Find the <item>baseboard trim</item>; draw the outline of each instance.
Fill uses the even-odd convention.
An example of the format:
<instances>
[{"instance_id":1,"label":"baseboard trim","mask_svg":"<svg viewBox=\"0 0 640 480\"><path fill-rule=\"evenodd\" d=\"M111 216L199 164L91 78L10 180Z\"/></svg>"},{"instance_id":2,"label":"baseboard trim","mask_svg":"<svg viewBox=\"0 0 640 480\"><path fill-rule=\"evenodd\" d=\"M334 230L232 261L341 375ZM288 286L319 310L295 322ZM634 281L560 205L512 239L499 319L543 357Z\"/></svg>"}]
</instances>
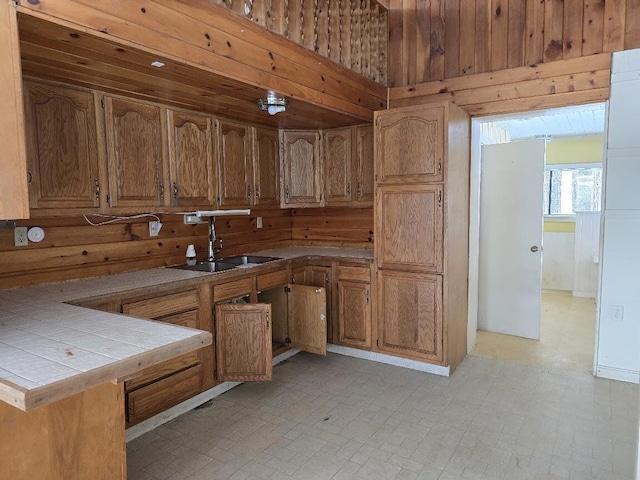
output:
<instances>
[{"instance_id":1,"label":"baseboard trim","mask_svg":"<svg viewBox=\"0 0 640 480\"><path fill-rule=\"evenodd\" d=\"M638 384L640 383L640 372L636 371L614 368L613 367L597 366L596 369L596 377L603 378L620 381L631 383Z\"/></svg>"},{"instance_id":2,"label":"baseboard trim","mask_svg":"<svg viewBox=\"0 0 640 480\"><path fill-rule=\"evenodd\" d=\"M369 360L377 362L406 368L447 377L450 375L450 367L445 367L419 361L402 358L375 352L368 351L332 344L327 345L327 351L333 353Z\"/></svg>"},{"instance_id":3,"label":"baseboard trim","mask_svg":"<svg viewBox=\"0 0 640 480\"><path fill-rule=\"evenodd\" d=\"M138 424L126 429L126 443L162 425L222 394L243 383L244 382L224 382L216 386L158 414ZM284 361L301 351L297 349L291 349L277 356L272 359L272 364L275 365Z\"/></svg>"}]
</instances>

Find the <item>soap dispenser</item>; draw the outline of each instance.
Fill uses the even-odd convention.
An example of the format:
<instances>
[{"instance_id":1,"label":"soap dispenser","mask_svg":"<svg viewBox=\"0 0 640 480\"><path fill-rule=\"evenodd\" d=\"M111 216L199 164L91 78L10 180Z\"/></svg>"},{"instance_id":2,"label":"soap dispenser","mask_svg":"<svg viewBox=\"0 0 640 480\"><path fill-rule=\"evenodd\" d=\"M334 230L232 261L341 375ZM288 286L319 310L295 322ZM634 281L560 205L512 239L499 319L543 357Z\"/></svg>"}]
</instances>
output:
<instances>
[{"instance_id":1,"label":"soap dispenser","mask_svg":"<svg viewBox=\"0 0 640 480\"><path fill-rule=\"evenodd\" d=\"M195 248L193 244L189 244L187 248L186 253L186 259L187 265L195 265L197 261L196 258L196 253Z\"/></svg>"}]
</instances>

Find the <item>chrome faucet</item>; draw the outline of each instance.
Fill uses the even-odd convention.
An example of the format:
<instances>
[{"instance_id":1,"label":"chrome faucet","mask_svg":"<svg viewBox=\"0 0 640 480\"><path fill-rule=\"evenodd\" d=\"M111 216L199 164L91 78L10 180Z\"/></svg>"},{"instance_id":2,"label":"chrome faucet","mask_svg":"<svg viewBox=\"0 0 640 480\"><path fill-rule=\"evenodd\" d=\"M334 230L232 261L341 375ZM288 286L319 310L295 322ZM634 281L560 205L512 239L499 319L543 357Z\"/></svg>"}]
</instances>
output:
<instances>
[{"instance_id":1,"label":"chrome faucet","mask_svg":"<svg viewBox=\"0 0 640 480\"><path fill-rule=\"evenodd\" d=\"M219 242L219 248L214 249L214 244L216 240L214 221L214 217L210 216L208 219L209 233L208 256L208 262L215 262L215 255L221 251L223 246L222 238Z\"/></svg>"}]
</instances>

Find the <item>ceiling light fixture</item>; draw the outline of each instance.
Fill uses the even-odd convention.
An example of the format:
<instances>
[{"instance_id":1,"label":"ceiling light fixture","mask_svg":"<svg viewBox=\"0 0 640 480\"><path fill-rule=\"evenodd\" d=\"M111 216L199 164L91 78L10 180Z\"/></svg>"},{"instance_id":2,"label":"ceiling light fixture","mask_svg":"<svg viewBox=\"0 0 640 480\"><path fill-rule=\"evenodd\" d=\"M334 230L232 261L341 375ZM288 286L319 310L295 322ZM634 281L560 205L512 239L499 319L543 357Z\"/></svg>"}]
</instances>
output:
<instances>
[{"instance_id":1,"label":"ceiling light fixture","mask_svg":"<svg viewBox=\"0 0 640 480\"><path fill-rule=\"evenodd\" d=\"M267 111L270 115L274 115L281 112L285 111L288 103L286 98L283 96L278 94L273 91L268 91L266 98L262 98L258 100L258 104L262 111Z\"/></svg>"}]
</instances>

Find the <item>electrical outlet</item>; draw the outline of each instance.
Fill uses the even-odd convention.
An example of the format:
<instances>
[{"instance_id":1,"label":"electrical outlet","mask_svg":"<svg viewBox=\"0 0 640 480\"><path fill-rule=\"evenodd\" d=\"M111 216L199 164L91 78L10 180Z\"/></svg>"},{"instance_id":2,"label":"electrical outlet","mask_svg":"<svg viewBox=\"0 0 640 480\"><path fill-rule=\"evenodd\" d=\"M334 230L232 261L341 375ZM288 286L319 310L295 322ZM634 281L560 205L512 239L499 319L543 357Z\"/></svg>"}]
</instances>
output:
<instances>
[{"instance_id":1,"label":"electrical outlet","mask_svg":"<svg viewBox=\"0 0 640 480\"><path fill-rule=\"evenodd\" d=\"M616 322L621 322L623 321L624 311L624 307L619 305L613 305L612 307L611 316L613 321Z\"/></svg>"},{"instance_id":2,"label":"electrical outlet","mask_svg":"<svg viewBox=\"0 0 640 480\"><path fill-rule=\"evenodd\" d=\"M161 228L162 228L162 223L158 221L150 221L149 224L149 235L152 237L158 236Z\"/></svg>"},{"instance_id":3,"label":"electrical outlet","mask_svg":"<svg viewBox=\"0 0 640 480\"><path fill-rule=\"evenodd\" d=\"M259 215L256 219L256 228L261 229L259 228L263 228L263 218L260 216Z\"/></svg>"},{"instance_id":4,"label":"electrical outlet","mask_svg":"<svg viewBox=\"0 0 640 480\"><path fill-rule=\"evenodd\" d=\"M14 243L16 247L24 246L28 246L28 239L27 235L28 229L27 227L15 227L14 232Z\"/></svg>"}]
</instances>

